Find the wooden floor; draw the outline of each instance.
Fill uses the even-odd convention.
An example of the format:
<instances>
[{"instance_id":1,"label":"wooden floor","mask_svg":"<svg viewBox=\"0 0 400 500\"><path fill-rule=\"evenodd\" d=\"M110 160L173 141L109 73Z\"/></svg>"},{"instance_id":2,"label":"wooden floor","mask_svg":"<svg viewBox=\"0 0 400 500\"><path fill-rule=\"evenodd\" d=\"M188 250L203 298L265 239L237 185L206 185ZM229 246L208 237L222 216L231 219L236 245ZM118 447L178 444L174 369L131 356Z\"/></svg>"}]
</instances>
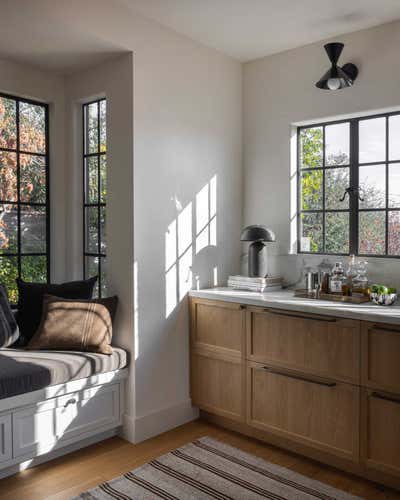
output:
<instances>
[{"instance_id":1,"label":"wooden floor","mask_svg":"<svg viewBox=\"0 0 400 500\"><path fill-rule=\"evenodd\" d=\"M207 435L223 441L262 458L369 500L400 500L400 493L382 487L315 462L281 450L235 433L218 428L201 421L195 421L163 434L137 445L133 445L119 438L113 438L28 470L11 477L0 480L0 500L39 500L49 499L56 500L67 499L96 485L135 468L150 460L197 438Z\"/></svg>"}]
</instances>

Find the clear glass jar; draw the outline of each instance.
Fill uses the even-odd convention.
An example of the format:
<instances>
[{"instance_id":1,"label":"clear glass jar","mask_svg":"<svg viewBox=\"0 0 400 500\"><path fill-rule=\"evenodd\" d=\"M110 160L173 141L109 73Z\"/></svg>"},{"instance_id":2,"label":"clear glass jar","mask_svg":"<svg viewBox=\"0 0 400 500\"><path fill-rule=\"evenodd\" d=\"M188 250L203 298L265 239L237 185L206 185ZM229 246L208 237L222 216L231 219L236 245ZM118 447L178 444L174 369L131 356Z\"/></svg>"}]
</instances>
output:
<instances>
[{"instance_id":1,"label":"clear glass jar","mask_svg":"<svg viewBox=\"0 0 400 500\"><path fill-rule=\"evenodd\" d=\"M331 293L342 294L342 286L345 279L343 267L341 262L336 262L332 270L332 273L330 281L330 291Z\"/></svg>"}]
</instances>

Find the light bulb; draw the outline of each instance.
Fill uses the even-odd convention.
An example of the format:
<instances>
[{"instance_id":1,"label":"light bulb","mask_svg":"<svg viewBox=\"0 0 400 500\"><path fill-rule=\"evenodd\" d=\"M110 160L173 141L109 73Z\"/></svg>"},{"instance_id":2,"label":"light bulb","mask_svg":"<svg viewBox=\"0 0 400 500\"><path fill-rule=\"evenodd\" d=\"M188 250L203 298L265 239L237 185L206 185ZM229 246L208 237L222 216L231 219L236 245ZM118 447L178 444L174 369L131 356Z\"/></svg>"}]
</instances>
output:
<instances>
[{"instance_id":1,"label":"light bulb","mask_svg":"<svg viewBox=\"0 0 400 500\"><path fill-rule=\"evenodd\" d=\"M337 90L339 89L341 85L340 80L339 78L331 78L327 80L327 85L330 90Z\"/></svg>"}]
</instances>

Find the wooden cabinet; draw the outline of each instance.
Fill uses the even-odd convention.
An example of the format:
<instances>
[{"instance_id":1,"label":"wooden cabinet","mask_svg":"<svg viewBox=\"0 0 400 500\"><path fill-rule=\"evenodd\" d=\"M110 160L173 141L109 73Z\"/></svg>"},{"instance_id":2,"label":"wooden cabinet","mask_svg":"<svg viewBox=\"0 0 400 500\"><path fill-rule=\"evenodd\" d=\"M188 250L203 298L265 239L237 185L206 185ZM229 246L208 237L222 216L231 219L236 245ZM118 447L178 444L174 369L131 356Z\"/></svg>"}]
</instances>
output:
<instances>
[{"instance_id":1,"label":"wooden cabinet","mask_svg":"<svg viewBox=\"0 0 400 500\"><path fill-rule=\"evenodd\" d=\"M360 376L359 347L359 322L346 319L279 310L256 308L250 308L248 314L247 349L248 359L259 362L329 377L358 384Z\"/></svg>"},{"instance_id":2,"label":"wooden cabinet","mask_svg":"<svg viewBox=\"0 0 400 500\"><path fill-rule=\"evenodd\" d=\"M368 389L364 389L362 397L363 430L362 435L362 456L367 468L400 477L400 395L393 395L379 391L375 391Z\"/></svg>"},{"instance_id":3,"label":"wooden cabinet","mask_svg":"<svg viewBox=\"0 0 400 500\"><path fill-rule=\"evenodd\" d=\"M369 387L400 394L400 326L363 322L362 329L362 385Z\"/></svg>"},{"instance_id":4,"label":"wooden cabinet","mask_svg":"<svg viewBox=\"0 0 400 500\"><path fill-rule=\"evenodd\" d=\"M245 368L244 357L245 335L245 309L240 305L221 302L217 303L204 300L191 300L191 396L193 403L203 410L237 421L245 422Z\"/></svg>"},{"instance_id":5,"label":"wooden cabinet","mask_svg":"<svg viewBox=\"0 0 400 500\"><path fill-rule=\"evenodd\" d=\"M193 402L203 411L203 416L218 424L310 457L393 487L400 488L400 326L372 323L330 316L191 298L191 393Z\"/></svg>"},{"instance_id":6,"label":"wooden cabinet","mask_svg":"<svg viewBox=\"0 0 400 500\"><path fill-rule=\"evenodd\" d=\"M358 461L359 407L359 388L349 384L322 379L281 369L272 368L253 362L248 364L248 372L247 376L248 386L248 423L259 428L342 457L352 460Z\"/></svg>"}]
</instances>

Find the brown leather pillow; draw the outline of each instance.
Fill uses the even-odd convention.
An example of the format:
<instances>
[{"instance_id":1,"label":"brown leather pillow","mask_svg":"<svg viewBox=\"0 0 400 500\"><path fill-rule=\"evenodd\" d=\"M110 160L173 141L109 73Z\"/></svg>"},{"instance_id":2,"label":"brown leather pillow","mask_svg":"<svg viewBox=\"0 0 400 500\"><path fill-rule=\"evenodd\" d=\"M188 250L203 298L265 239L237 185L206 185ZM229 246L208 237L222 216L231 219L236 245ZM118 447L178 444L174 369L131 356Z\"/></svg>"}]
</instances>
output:
<instances>
[{"instance_id":1,"label":"brown leather pillow","mask_svg":"<svg viewBox=\"0 0 400 500\"><path fill-rule=\"evenodd\" d=\"M118 300L116 296L102 299L82 300L65 299L48 295L44 295L42 320L37 331L27 346L28 350L44 349L85 351L109 354L113 352L111 345L112 333L112 322L116 311Z\"/></svg>"}]
</instances>

